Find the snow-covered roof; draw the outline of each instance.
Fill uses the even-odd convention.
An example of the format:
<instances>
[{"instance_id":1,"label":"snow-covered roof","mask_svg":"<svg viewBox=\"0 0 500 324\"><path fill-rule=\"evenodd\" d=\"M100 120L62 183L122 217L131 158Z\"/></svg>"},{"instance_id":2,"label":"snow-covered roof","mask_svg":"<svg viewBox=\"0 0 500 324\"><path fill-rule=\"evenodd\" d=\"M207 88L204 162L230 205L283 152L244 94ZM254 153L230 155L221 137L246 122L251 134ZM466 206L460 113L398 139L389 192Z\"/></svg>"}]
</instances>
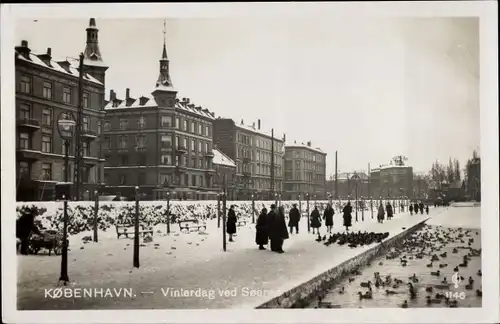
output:
<instances>
[{"instance_id":1,"label":"snow-covered roof","mask_svg":"<svg viewBox=\"0 0 500 324\"><path fill-rule=\"evenodd\" d=\"M213 148L214 157L213 159L213 163L215 164L227 166L232 167L236 167L236 166L235 162L221 151L215 148Z\"/></svg>"},{"instance_id":2,"label":"snow-covered roof","mask_svg":"<svg viewBox=\"0 0 500 324\"><path fill-rule=\"evenodd\" d=\"M285 146L285 151L288 148L300 148L309 149L309 150L317 152L318 153L325 154L327 153L323 152L320 148L315 148L308 146L304 144L300 144L294 143L294 144Z\"/></svg>"},{"instance_id":3,"label":"snow-covered roof","mask_svg":"<svg viewBox=\"0 0 500 324\"><path fill-rule=\"evenodd\" d=\"M258 129L255 125L248 125L235 123L236 127L246 131L249 131L266 137L271 138L272 136L271 131L267 132L268 131L263 131L262 129ZM281 137L277 136L278 135L275 131L274 133L274 139L277 141L283 141Z\"/></svg>"},{"instance_id":4,"label":"snow-covered roof","mask_svg":"<svg viewBox=\"0 0 500 324\"><path fill-rule=\"evenodd\" d=\"M408 168L410 168L410 166L390 165L383 165L379 167L371 169L372 172L376 171L385 170L383 169L399 168L403 169Z\"/></svg>"},{"instance_id":5,"label":"snow-covered roof","mask_svg":"<svg viewBox=\"0 0 500 324\"><path fill-rule=\"evenodd\" d=\"M79 72L76 66L74 66L72 62L68 61L69 67L69 72L62 67L59 63L51 59L50 62L50 66L40 59L36 54L30 53L29 56L29 60L27 59L16 50L16 58L28 62L35 64L42 67L60 72L69 75L73 76L77 78L79 77ZM85 73L83 78L87 81L101 85L103 85L102 83L87 73ZM43 55L42 53L38 55Z\"/></svg>"},{"instance_id":6,"label":"snow-covered roof","mask_svg":"<svg viewBox=\"0 0 500 324\"><path fill-rule=\"evenodd\" d=\"M101 60L103 59L98 60L94 60L84 59L84 65L92 66L103 67L109 67Z\"/></svg>"},{"instance_id":7,"label":"snow-covered roof","mask_svg":"<svg viewBox=\"0 0 500 324\"><path fill-rule=\"evenodd\" d=\"M109 111L110 110L130 109L145 108L154 108L159 106L153 96L141 96L144 100L143 106L140 99L133 99L134 101L129 105L127 105L127 100L116 100L121 102L115 107L113 107L113 102L111 101L107 103L104 109ZM207 109L193 107L180 101L177 101L175 106L177 109L189 112L209 119L214 119L214 114Z\"/></svg>"},{"instance_id":8,"label":"snow-covered roof","mask_svg":"<svg viewBox=\"0 0 500 324\"><path fill-rule=\"evenodd\" d=\"M158 84L160 85L156 86L154 91L163 91L178 92L178 90L177 90L172 86L166 86L162 84Z\"/></svg>"}]
</instances>

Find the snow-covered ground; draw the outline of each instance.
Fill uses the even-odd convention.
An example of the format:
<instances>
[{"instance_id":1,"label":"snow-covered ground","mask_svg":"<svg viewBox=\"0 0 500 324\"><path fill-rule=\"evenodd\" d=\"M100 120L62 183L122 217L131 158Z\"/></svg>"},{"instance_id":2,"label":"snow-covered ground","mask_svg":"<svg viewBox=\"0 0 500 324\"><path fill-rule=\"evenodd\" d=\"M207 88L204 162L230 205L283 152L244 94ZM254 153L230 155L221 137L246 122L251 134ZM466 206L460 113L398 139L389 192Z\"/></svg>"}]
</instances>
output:
<instances>
[{"instance_id":1,"label":"snow-covered ground","mask_svg":"<svg viewBox=\"0 0 500 324\"><path fill-rule=\"evenodd\" d=\"M153 242L144 244L140 249L140 268L133 268L133 239L117 238L114 229L99 233L99 243L82 244L81 238L92 233L86 232L70 237L69 268L70 287L91 288L134 288L135 297L60 299L44 298L44 289L57 287L60 269L60 256L18 256L18 309L63 309L186 308L208 308L253 307L323 272L369 248L363 247L352 249L335 245L327 247L314 241L315 236L307 233L307 218L303 217L300 224L300 233L292 235L284 244L285 254L279 254L258 250L255 244L255 228L251 223L239 228L234 243L228 243L226 253L222 249L222 228L217 229L217 219L207 221L207 233L179 233L178 225L172 225L170 235L165 235L166 225L156 225ZM427 215L410 216L406 213L397 213L393 220L380 224L365 211L365 221L361 221L361 212L357 223L353 220L355 230L366 230L378 232L389 232L394 235L400 232L403 227L408 227L428 217ZM216 294L213 299L201 297L164 297L161 288L190 289L213 290ZM334 232L343 231L341 214L335 214ZM218 289L236 290L236 296L219 297ZM443 208L431 208L431 216L446 210ZM320 231L326 231L324 225Z\"/></svg>"},{"instance_id":2,"label":"snow-covered ground","mask_svg":"<svg viewBox=\"0 0 500 324\"><path fill-rule=\"evenodd\" d=\"M431 225L435 225L447 227L453 227L457 228L459 227L473 229L477 228L480 229L481 227L481 207L449 207L449 212L440 215L429 220L427 224Z\"/></svg>"}]
</instances>

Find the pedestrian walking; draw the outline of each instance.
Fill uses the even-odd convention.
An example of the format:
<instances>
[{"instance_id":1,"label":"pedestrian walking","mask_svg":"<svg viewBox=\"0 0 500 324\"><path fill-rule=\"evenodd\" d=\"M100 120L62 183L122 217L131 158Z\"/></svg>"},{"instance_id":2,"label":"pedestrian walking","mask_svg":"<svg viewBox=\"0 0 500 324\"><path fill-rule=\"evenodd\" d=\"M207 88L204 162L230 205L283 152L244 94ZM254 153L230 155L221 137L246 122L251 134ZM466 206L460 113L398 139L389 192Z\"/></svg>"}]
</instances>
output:
<instances>
[{"instance_id":1,"label":"pedestrian walking","mask_svg":"<svg viewBox=\"0 0 500 324\"><path fill-rule=\"evenodd\" d=\"M296 232L297 235L299 231L299 223L301 216L299 210L297 209L297 205L295 202L289 213L289 221L288 225L290 229L290 234L293 234L293 228L295 228Z\"/></svg>"},{"instance_id":2,"label":"pedestrian walking","mask_svg":"<svg viewBox=\"0 0 500 324\"><path fill-rule=\"evenodd\" d=\"M327 228L327 232L330 233L332 232L332 228L334 224L333 219L334 214L335 214L334 210L331 205L331 204L328 203L326 208L324 211L323 218L325 221L325 225Z\"/></svg>"},{"instance_id":3,"label":"pedestrian walking","mask_svg":"<svg viewBox=\"0 0 500 324\"><path fill-rule=\"evenodd\" d=\"M414 210L415 214L418 214L419 210L419 205L417 201L414 203Z\"/></svg>"},{"instance_id":4,"label":"pedestrian walking","mask_svg":"<svg viewBox=\"0 0 500 324\"><path fill-rule=\"evenodd\" d=\"M426 211L427 216L429 213L429 207L427 204L425 209Z\"/></svg>"},{"instance_id":5,"label":"pedestrian walking","mask_svg":"<svg viewBox=\"0 0 500 324\"><path fill-rule=\"evenodd\" d=\"M269 239L268 234L267 213L267 209L264 207L258 217L256 225L256 244L259 245L259 250L263 250L267 249L263 245L268 245L268 241Z\"/></svg>"},{"instance_id":6,"label":"pedestrian walking","mask_svg":"<svg viewBox=\"0 0 500 324\"><path fill-rule=\"evenodd\" d=\"M313 234L315 234L317 231L317 234L321 234L319 233L319 229L321 226L321 217L318 209L316 205L315 207L311 214L311 218L310 222L311 222L310 226L313 230Z\"/></svg>"},{"instance_id":7,"label":"pedestrian walking","mask_svg":"<svg viewBox=\"0 0 500 324\"><path fill-rule=\"evenodd\" d=\"M350 202L348 202L346 206L343 209L343 216L344 224L342 224L346 227L346 231L347 231L350 229L348 228L352 226L352 214L351 216L352 211L352 207Z\"/></svg>"},{"instance_id":8,"label":"pedestrian walking","mask_svg":"<svg viewBox=\"0 0 500 324\"><path fill-rule=\"evenodd\" d=\"M421 201L419 205L420 211L422 215L424 212L424 203Z\"/></svg>"},{"instance_id":9,"label":"pedestrian walking","mask_svg":"<svg viewBox=\"0 0 500 324\"><path fill-rule=\"evenodd\" d=\"M413 215L413 204L410 204L409 208L410 214L411 215Z\"/></svg>"},{"instance_id":10,"label":"pedestrian walking","mask_svg":"<svg viewBox=\"0 0 500 324\"><path fill-rule=\"evenodd\" d=\"M289 237L286 225L284 209L281 205L277 212L276 209L276 205L272 204L271 207L271 212L269 212L267 220L268 224L269 232L269 236L271 243L271 251L279 253L284 253L282 246L283 247L284 240L289 238Z\"/></svg>"},{"instance_id":11,"label":"pedestrian walking","mask_svg":"<svg viewBox=\"0 0 500 324\"><path fill-rule=\"evenodd\" d=\"M385 212L384 207L382 202L380 202L378 210L377 219L379 223L383 223L383 221L385 217Z\"/></svg>"},{"instance_id":12,"label":"pedestrian walking","mask_svg":"<svg viewBox=\"0 0 500 324\"><path fill-rule=\"evenodd\" d=\"M393 208L389 201L386 206L387 218L389 220L391 220L393 216Z\"/></svg>"},{"instance_id":13,"label":"pedestrian walking","mask_svg":"<svg viewBox=\"0 0 500 324\"><path fill-rule=\"evenodd\" d=\"M228 215L226 223L226 231L229 235L229 242L234 242L233 237L234 234L236 234L236 228L237 218L234 209L234 205L231 205L229 211L228 210Z\"/></svg>"}]
</instances>

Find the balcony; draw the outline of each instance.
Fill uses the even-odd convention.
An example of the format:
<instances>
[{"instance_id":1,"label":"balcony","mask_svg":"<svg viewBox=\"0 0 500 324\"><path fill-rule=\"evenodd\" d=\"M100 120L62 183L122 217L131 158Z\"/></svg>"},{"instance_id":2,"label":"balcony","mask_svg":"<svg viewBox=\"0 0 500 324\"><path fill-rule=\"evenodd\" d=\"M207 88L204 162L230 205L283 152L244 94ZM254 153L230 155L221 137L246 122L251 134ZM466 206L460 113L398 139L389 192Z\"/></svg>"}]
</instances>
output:
<instances>
[{"instance_id":1,"label":"balcony","mask_svg":"<svg viewBox=\"0 0 500 324\"><path fill-rule=\"evenodd\" d=\"M95 140L98 136L97 132L93 130L87 129L86 130L82 130L81 136L88 139Z\"/></svg>"},{"instance_id":2,"label":"balcony","mask_svg":"<svg viewBox=\"0 0 500 324\"><path fill-rule=\"evenodd\" d=\"M210 152L205 152L204 154L206 158L210 159L214 158L214 154L211 150Z\"/></svg>"},{"instance_id":3,"label":"balcony","mask_svg":"<svg viewBox=\"0 0 500 324\"><path fill-rule=\"evenodd\" d=\"M186 154L188 152L186 147L182 146L178 146L176 150L177 154Z\"/></svg>"},{"instance_id":4,"label":"balcony","mask_svg":"<svg viewBox=\"0 0 500 324\"><path fill-rule=\"evenodd\" d=\"M214 169L206 169L205 171L208 175L212 175L216 173L217 171Z\"/></svg>"},{"instance_id":5,"label":"balcony","mask_svg":"<svg viewBox=\"0 0 500 324\"><path fill-rule=\"evenodd\" d=\"M40 129L40 124L37 120L33 119L25 118L18 118L16 122L17 126L17 127L22 128L28 130L35 131L39 129Z\"/></svg>"},{"instance_id":6,"label":"balcony","mask_svg":"<svg viewBox=\"0 0 500 324\"><path fill-rule=\"evenodd\" d=\"M186 166L182 165L178 165L175 167L175 171L178 173L185 173L187 170Z\"/></svg>"},{"instance_id":7,"label":"balcony","mask_svg":"<svg viewBox=\"0 0 500 324\"><path fill-rule=\"evenodd\" d=\"M16 159L18 160L31 161L35 161L40 159L41 153L40 151L26 148L17 148L16 153Z\"/></svg>"}]
</instances>

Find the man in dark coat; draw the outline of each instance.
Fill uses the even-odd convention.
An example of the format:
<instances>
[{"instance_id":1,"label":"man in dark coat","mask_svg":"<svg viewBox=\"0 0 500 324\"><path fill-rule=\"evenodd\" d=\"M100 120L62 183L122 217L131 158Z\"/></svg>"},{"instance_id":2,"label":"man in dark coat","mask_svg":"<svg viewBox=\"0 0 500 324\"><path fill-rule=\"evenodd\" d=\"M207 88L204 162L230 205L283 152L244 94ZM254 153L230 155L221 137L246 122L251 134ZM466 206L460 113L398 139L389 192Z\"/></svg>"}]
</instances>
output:
<instances>
[{"instance_id":1,"label":"man in dark coat","mask_svg":"<svg viewBox=\"0 0 500 324\"><path fill-rule=\"evenodd\" d=\"M271 210L268 215L267 221L268 221L269 236L271 243L271 251L279 253L284 253L282 248L284 240L289 238L288 232L285 219L283 207L280 207L280 210L276 211L276 204L271 204Z\"/></svg>"},{"instance_id":2,"label":"man in dark coat","mask_svg":"<svg viewBox=\"0 0 500 324\"><path fill-rule=\"evenodd\" d=\"M412 203L411 205L410 203L409 208L410 215L413 215L413 209L414 207Z\"/></svg>"},{"instance_id":3,"label":"man in dark coat","mask_svg":"<svg viewBox=\"0 0 500 324\"><path fill-rule=\"evenodd\" d=\"M299 223L301 216L299 211L297 208L297 204L294 203L293 206L289 212L289 221L288 225L290 229L290 234L293 234L293 228L297 229L296 230L296 234L298 234L299 230Z\"/></svg>"},{"instance_id":4,"label":"man in dark coat","mask_svg":"<svg viewBox=\"0 0 500 324\"><path fill-rule=\"evenodd\" d=\"M269 244L268 243L268 234L267 213L267 209L263 208L257 220L256 229L256 244L259 245L259 250L265 250L264 244L265 245Z\"/></svg>"},{"instance_id":5,"label":"man in dark coat","mask_svg":"<svg viewBox=\"0 0 500 324\"><path fill-rule=\"evenodd\" d=\"M386 206L387 219L389 220L392 219L393 215L393 210L392 206L389 201Z\"/></svg>"},{"instance_id":6,"label":"man in dark coat","mask_svg":"<svg viewBox=\"0 0 500 324\"><path fill-rule=\"evenodd\" d=\"M236 228L237 218L234 209L234 205L231 205L229 211L228 210L228 215L226 223L226 230L229 235L229 242L234 242L234 241L232 237L234 236L232 235L236 233Z\"/></svg>"},{"instance_id":7,"label":"man in dark coat","mask_svg":"<svg viewBox=\"0 0 500 324\"><path fill-rule=\"evenodd\" d=\"M344 226L346 227L346 231L347 231L350 229L348 228L352 226L352 214L351 216L352 211L352 207L350 202L348 202L346 206L343 208L343 212Z\"/></svg>"},{"instance_id":8,"label":"man in dark coat","mask_svg":"<svg viewBox=\"0 0 500 324\"><path fill-rule=\"evenodd\" d=\"M415 214L418 214L419 209L419 205L418 202L415 202L414 206L414 210Z\"/></svg>"},{"instance_id":9,"label":"man in dark coat","mask_svg":"<svg viewBox=\"0 0 500 324\"><path fill-rule=\"evenodd\" d=\"M424 206L423 202L420 202L419 206L421 214L425 213L424 212Z\"/></svg>"},{"instance_id":10,"label":"man in dark coat","mask_svg":"<svg viewBox=\"0 0 500 324\"><path fill-rule=\"evenodd\" d=\"M331 204L328 203L326 208L324 211L323 219L325 220L325 225L327 228L327 232L330 233L332 232L332 226L334 225L333 218L333 217L335 213L331 205Z\"/></svg>"},{"instance_id":11,"label":"man in dark coat","mask_svg":"<svg viewBox=\"0 0 500 324\"><path fill-rule=\"evenodd\" d=\"M21 254L28 255L29 238L32 232L37 234L42 235L35 223L35 219L36 215L31 211L27 211L26 213L19 218L16 222L16 236L21 242Z\"/></svg>"}]
</instances>

